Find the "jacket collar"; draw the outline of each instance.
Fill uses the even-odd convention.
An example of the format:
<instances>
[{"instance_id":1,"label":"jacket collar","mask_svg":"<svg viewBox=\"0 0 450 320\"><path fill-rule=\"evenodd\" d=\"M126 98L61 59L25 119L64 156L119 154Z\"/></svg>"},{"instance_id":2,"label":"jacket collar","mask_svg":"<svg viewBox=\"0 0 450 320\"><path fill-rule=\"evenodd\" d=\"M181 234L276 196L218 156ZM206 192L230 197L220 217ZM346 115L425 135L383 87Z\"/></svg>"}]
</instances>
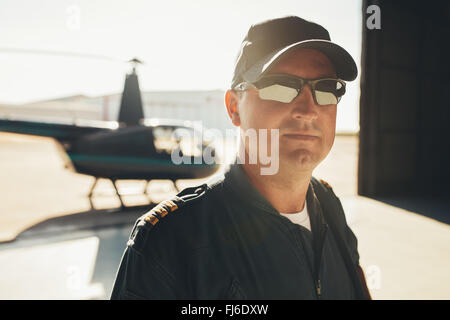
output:
<instances>
[{"instance_id":1,"label":"jacket collar","mask_svg":"<svg viewBox=\"0 0 450 320\"><path fill-rule=\"evenodd\" d=\"M267 199L253 186L243 168L241 164L231 164L229 171L225 173L225 178L224 182L225 186L230 188L244 203L257 207L263 210L271 213L278 214L277 210L273 207Z\"/></svg>"},{"instance_id":2,"label":"jacket collar","mask_svg":"<svg viewBox=\"0 0 450 320\"><path fill-rule=\"evenodd\" d=\"M224 186L229 189L244 203L273 214L279 215L279 213L263 195L253 186L244 170L240 164L235 163L230 165L229 170L225 173ZM320 228L325 222L320 203L314 191L312 183L310 182L306 197L311 224L313 230Z\"/></svg>"}]
</instances>

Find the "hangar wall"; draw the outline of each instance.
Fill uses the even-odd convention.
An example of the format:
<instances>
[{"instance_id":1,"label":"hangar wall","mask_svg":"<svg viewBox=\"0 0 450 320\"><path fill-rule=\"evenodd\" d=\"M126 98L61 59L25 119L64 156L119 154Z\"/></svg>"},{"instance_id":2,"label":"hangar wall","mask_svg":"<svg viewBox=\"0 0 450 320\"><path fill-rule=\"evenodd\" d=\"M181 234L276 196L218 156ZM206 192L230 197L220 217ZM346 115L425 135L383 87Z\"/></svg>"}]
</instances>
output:
<instances>
[{"instance_id":1,"label":"hangar wall","mask_svg":"<svg viewBox=\"0 0 450 320\"><path fill-rule=\"evenodd\" d=\"M368 196L427 195L448 194L450 182L450 1L377 1L363 0L363 6L360 117L360 148L358 172L358 194ZM381 29L368 29L365 22L369 16L365 9L373 3L380 8Z\"/></svg>"}]
</instances>

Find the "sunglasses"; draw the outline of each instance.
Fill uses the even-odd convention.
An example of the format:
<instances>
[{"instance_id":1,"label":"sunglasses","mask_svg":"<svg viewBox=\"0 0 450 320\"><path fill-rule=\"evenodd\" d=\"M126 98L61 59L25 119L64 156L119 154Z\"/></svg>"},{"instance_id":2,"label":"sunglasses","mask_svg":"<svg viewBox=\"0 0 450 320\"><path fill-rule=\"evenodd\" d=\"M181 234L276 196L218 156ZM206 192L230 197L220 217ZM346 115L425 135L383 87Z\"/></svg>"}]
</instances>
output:
<instances>
[{"instance_id":1,"label":"sunglasses","mask_svg":"<svg viewBox=\"0 0 450 320\"><path fill-rule=\"evenodd\" d=\"M337 104L345 92L346 83L340 79L328 78L324 78L312 80L305 79L291 75L281 74L270 74L253 83L245 82L238 84L235 88L235 90L244 91L251 88L255 88L258 89L259 97L264 100L271 100L286 103L292 102L301 92L305 85L309 85L311 89L314 102L319 105L324 105Z\"/></svg>"}]
</instances>

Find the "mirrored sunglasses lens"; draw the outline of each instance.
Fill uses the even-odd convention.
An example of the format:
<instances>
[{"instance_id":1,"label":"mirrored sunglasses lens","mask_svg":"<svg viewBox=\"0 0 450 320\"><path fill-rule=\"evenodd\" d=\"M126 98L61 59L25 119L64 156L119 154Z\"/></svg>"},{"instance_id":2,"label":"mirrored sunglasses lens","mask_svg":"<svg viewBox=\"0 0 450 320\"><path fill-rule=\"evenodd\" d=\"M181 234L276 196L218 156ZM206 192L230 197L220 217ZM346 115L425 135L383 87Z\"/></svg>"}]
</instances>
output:
<instances>
[{"instance_id":1,"label":"mirrored sunglasses lens","mask_svg":"<svg viewBox=\"0 0 450 320\"><path fill-rule=\"evenodd\" d=\"M261 99L268 100L272 100L284 103L289 103L296 97L298 93L296 89L284 86L278 84L274 84L274 85L259 89L259 96Z\"/></svg>"},{"instance_id":2,"label":"mirrored sunglasses lens","mask_svg":"<svg viewBox=\"0 0 450 320\"><path fill-rule=\"evenodd\" d=\"M315 86L317 90L334 93L338 96L340 96L339 92L340 93L342 93L343 89L343 84L340 82L336 80L327 79L325 80L321 80L317 82Z\"/></svg>"},{"instance_id":3,"label":"mirrored sunglasses lens","mask_svg":"<svg viewBox=\"0 0 450 320\"><path fill-rule=\"evenodd\" d=\"M316 90L315 93L316 99L318 104L321 105L337 104L339 100L338 99L333 93Z\"/></svg>"},{"instance_id":4,"label":"mirrored sunglasses lens","mask_svg":"<svg viewBox=\"0 0 450 320\"><path fill-rule=\"evenodd\" d=\"M345 89L344 85L340 82L336 80L327 79L317 82L315 86L315 91L317 103L320 105L337 104L339 101L341 96L345 93Z\"/></svg>"}]
</instances>

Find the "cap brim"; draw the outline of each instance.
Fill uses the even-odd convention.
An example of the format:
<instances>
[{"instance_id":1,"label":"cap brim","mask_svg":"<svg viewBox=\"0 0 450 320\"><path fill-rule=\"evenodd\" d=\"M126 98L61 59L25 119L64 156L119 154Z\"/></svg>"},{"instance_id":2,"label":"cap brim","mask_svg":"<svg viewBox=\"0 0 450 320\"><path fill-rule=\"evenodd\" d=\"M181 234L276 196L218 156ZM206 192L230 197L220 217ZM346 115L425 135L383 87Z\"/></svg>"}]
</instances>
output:
<instances>
[{"instance_id":1,"label":"cap brim","mask_svg":"<svg viewBox=\"0 0 450 320\"><path fill-rule=\"evenodd\" d=\"M299 42L290 45L273 52L256 63L244 73L242 75L243 79L249 82L253 82L257 80L277 61L288 52L298 48L306 48L318 50L327 56L335 67L337 77L343 80L350 81L354 80L357 76L358 73L356 64L353 58L345 49L330 41L318 39L312 39Z\"/></svg>"}]
</instances>

